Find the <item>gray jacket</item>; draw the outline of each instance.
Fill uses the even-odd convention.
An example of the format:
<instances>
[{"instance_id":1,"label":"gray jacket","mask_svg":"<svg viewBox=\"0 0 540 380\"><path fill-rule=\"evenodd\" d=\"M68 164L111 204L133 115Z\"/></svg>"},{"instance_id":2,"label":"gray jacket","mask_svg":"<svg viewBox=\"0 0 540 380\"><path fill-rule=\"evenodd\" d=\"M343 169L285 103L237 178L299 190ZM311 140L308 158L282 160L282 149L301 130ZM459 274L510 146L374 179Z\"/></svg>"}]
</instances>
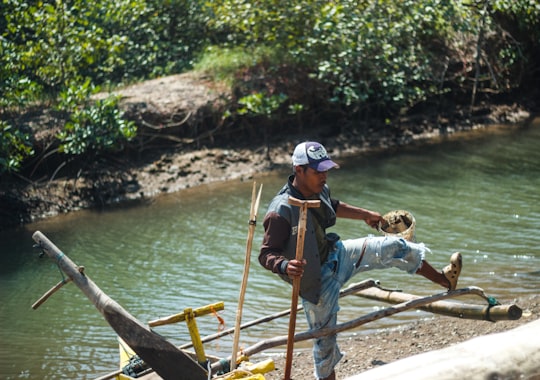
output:
<instances>
[{"instance_id":1,"label":"gray jacket","mask_svg":"<svg viewBox=\"0 0 540 380\"><path fill-rule=\"evenodd\" d=\"M288 182L278 193L271 202L264 220L265 236L259 257L260 263L268 269L279 274L282 279L289 283L293 282L284 272L287 261L296 257L296 250L299 215L299 207L288 204L289 195L299 199L305 199L292 185L292 176ZM307 262L301 282L300 293L301 297L317 305L320 296L321 282L321 266L314 225L314 215L308 211L303 256ZM321 201L321 205L326 211L325 220L319 221L324 229L334 225L336 220L336 214L332 204L329 187L325 186L319 197ZM276 239L275 232L271 230L273 223L283 225L283 219L288 223L288 236L283 236ZM271 242L265 246L269 241L278 242L274 247Z\"/></svg>"}]
</instances>

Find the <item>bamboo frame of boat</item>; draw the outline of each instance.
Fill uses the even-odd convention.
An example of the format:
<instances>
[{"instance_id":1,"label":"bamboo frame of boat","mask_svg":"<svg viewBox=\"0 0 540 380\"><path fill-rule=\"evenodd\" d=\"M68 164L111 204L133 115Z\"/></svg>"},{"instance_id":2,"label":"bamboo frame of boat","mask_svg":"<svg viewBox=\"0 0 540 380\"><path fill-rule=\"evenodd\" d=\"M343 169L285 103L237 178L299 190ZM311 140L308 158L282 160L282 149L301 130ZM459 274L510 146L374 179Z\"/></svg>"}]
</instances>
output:
<instances>
[{"instance_id":1,"label":"bamboo frame of boat","mask_svg":"<svg viewBox=\"0 0 540 380\"><path fill-rule=\"evenodd\" d=\"M62 281L42 296L32 307L38 308L46 299L66 283L74 282L100 311L111 326L124 341L163 378L190 379L203 379L202 375L207 373L182 349L189 348L191 344L176 347L145 326L99 289L86 275L83 268L76 265L39 231L33 233L33 238L44 252L54 260L69 278ZM522 317L522 310L515 304L499 305L481 289L477 287L469 287L422 297L393 290L383 289L377 281L370 279L349 286L340 292L340 298L353 294L373 300L396 304L387 308L373 312L347 322L339 324L333 328L301 332L294 335L294 343L356 328L367 323L411 309L420 309L428 312L466 319L497 321L504 320L516 320ZM243 350L244 356L248 357L274 347L286 345L288 336L278 336L273 338L261 341ZM289 309L241 325L239 329L243 329L289 315L291 310ZM476 295L482 299L483 305L444 301L452 298L456 298L465 295ZM231 329L200 339L204 343L235 332L235 329ZM224 359L213 363L210 368L212 373L224 369ZM116 371L99 379L108 379L114 377L122 372ZM193 372L186 371L185 365L188 365Z\"/></svg>"}]
</instances>

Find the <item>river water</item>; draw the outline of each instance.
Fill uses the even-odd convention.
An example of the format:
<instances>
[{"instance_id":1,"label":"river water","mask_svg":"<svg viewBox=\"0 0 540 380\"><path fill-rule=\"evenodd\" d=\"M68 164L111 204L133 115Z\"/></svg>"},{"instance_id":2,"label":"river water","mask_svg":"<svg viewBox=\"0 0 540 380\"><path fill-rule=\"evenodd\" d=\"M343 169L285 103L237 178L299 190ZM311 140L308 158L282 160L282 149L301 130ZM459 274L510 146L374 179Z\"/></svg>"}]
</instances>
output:
<instances>
[{"instance_id":1,"label":"river water","mask_svg":"<svg viewBox=\"0 0 540 380\"><path fill-rule=\"evenodd\" d=\"M83 265L88 276L110 296L143 322L221 301L225 301L225 310L219 313L228 327L234 327L237 303L244 262L252 182L233 181L202 186L159 198L149 205L103 212L77 212L0 233L0 376L5 379L92 379L118 368L118 345L115 333L79 289L72 284L66 285L35 311L30 307L42 294L63 278L58 268L48 257L40 258L31 236L37 230L42 232L78 265ZM341 162L341 169L332 171L328 180L334 196L347 202L382 212L398 209L409 210L416 218L416 239L432 248L428 260L437 267L445 266L452 251L461 251L464 257L464 267L459 286L477 285L505 304L527 294L537 294L540 287L540 126L539 120L528 126L495 128L460 139L437 141L430 144L349 158ZM262 234L262 222L256 228L243 317L243 323L290 308L291 288L258 265L256 257ZM380 280L383 286L421 295L437 293L442 289L419 276L413 276L392 269L365 273L351 282L372 278ZM239 346L247 347L262 339L287 334L288 317L243 331ZM383 304L351 296L341 300L340 322L382 308ZM431 318L429 313L412 311L366 325L346 334L362 334L383 328L393 328L414 319ZM260 222L269 201L284 182L288 171L256 177L256 181L263 184L263 195L259 212ZM374 233L363 222L340 220L333 229L345 239ZM177 345L189 342L187 325L180 323L154 329ZM232 335L206 344L207 353L224 357L230 354ZM198 317L197 322L202 336L216 333L220 325L214 315ZM303 314L299 314L297 331L306 330ZM279 347L270 351L282 352L285 348ZM299 349L310 347L305 342Z\"/></svg>"}]
</instances>

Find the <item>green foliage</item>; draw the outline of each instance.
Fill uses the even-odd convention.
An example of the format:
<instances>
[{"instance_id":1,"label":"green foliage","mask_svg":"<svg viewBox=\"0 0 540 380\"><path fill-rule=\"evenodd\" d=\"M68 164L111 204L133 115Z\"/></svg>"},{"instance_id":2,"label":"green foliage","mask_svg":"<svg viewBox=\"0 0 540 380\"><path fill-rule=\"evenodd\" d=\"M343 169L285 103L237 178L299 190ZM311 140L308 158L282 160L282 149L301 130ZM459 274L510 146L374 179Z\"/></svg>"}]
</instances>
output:
<instances>
[{"instance_id":1,"label":"green foliage","mask_svg":"<svg viewBox=\"0 0 540 380\"><path fill-rule=\"evenodd\" d=\"M242 107L237 110L238 115L263 116L270 117L278 110L282 103L286 101L289 98L284 94L268 96L262 93L255 93L241 98L237 101Z\"/></svg>"},{"instance_id":2,"label":"green foliage","mask_svg":"<svg viewBox=\"0 0 540 380\"><path fill-rule=\"evenodd\" d=\"M536 0L516 0L512 1L498 0L489 3L491 6L490 11L492 19L496 20L498 27L503 31L501 39L504 43L498 51L497 63L505 69L504 75L502 79L507 81L514 78L525 76L521 71L516 69L525 66L524 72L537 72L540 61L540 3Z\"/></svg>"},{"instance_id":3,"label":"green foliage","mask_svg":"<svg viewBox=\"0 0 540 380\"><path fill-rule=\"evenodd\" d=\"M22 2L15 0L5 0L7 11L5 16L7 27L3 34L6 39L12 41L19 58L14 67L20 75L24 75L47 90L56 92L69 83L72 79L93 71L98 78L107 66L113 66L118 63L117 54L126 39L123 35L108 34L105 25L115 13L106 12L106 0L89 3L82 1L65 2L61 1L40 2L42 1ZM98 24L91 22L101 18L101 22ZM110 6L111 11L116 9Z\"/></svg>"},{"instance_id":4,"label":"green foliage","mask_svg":"<svg viewBox=\"0 0 540 380\"><path fill-rule=\"evenodd\" d=\"M10 126L5 122L0 120L0 175L6 172L11 172L18 171L25 159L33 155L34 153L32 147L30 135Z\"/></svg>"},{"instance_id":5,"label":"green foliage","mask_svg":"<svg viewBox=\"0 0 540 380\"><path fill-rule=\"evenodd\" d=\"M496 0L491 2L492 7L494 11L498 11L510 17L515 18L518 28L532 32L535 38L540 37L540 30L537 28L540 23L540 3L536 0Z\"/></svg>"},{"instance_id":6,"label":"green foliage","mask_svg":"<svg viewBox=\"0 0 540 380\"><path fill-rule=\"evenodd\" d=\"M232 85L237 81L248 80L250 84L234 86L240 102L236 112L273 118L285 101L303 103L301 83L306 82L306 72L316 92L306 92L306 106L288 104L290 113L300 113L311 104L317 104L323 114L325 104L351 117L363 110L380 110L380 116L389 119L399 111L438 94L454 90L469 91L477 73L490 78L482 84L489 90L504 91L514 88L531 77L537 81L540 51L540 6L537 0L339 0L335 1L317 0L97 0L0 0L0 106L4 109L22 109L32 103L45 99L58 102L72 117L61 135L63 152L78 154L95 149L115 149L134 136L135 127L122 119L114 98L90 102L88 97L94 85L116 86L138 80L190 70L194 67ZM23 138L24 134L2 127L9 135ZM287 78L281 73L302 73L297 78ZM79 90L72 84L84 82L82 78L90 78ZM24 152L8 167L15 168Z\"/></svg>"},{"instance_id":7,"label":"green foliage","mask_svg":"<svg viewBox=\"0 0 540 380\"><path fill-rule=\"evenodd\" d=\"M288 59L310 71L313 78L327 85L332 91L328 100L340 105L355 109L368 106L387 110L390 114L445 91L444 84L449 79L458 84L465 83L468 69L447 74L448 64L457 59L466 60L471 56L471 46L478 37L482 16L482 1L467 2L443 0L383 0L369 1L343 0L334 2L298 0L287 1L273 0L258 2L255 8L250 0L217 0L209 4L215 16L209 25L227 35L227 44L237 44L249 47L269 43L284 53ZM538 34L538 2L530 0L506 1L499 0L493 5L506 14L514 12L526 29ZM501 62L489 62L493 70L500 69L500 77L512 75L508 67L519 63L521 57L515 54L514 47L519 46L508 39L500 44L482 47L491 50L496 47L500 53ZM491 36L499 32L497 19L488 18L486 25ZM512 52L511 59L503 60Z\"/></svg>"},{"instance_id":8,"label":"green foliage","mask_svg":"<svg viewBox=\"0 0 540 380\"><path fill-rule=\"evenodd\" d=\"M301 0L269 0L257 2L255 6L251 0L215 0L206 4L211 10L214 17L209 20L209 26L222 33L227 35L226 41L234 45L242 44L249 45L266 44L274 46L282 50L294 49L306 36L305 32L311 29L322 7L329 2L320 0Z\"/></svg>"},{"instance_id":9,"label":"green foliage","mask_svg":"<svg viewBox=\"0 0 540 380\"><path fill-rule=\"evenodd\" d=\"M0 36L0 107L4 108L23 107L28 103L36 100L42 92L42 88L23 73L19 72L17 69L20 65L21 58L17 53L14 44Z\"/></svg>"},{"instance_id":10,"label":"green foliage","mask_svg":"<svg viewBox=\"0 0 540 380\"><path fill-rule=\"evenodd\" d=\"M204 72L210 75L216 80L225 82L231 85L235 79L236 75L244 69L257 66L263 63L270 65L279 65L283 60L277 51L263 45L248 49L242 46L238 46L230 48L225 47L213 46L207 47L194 67L196 71Z\"/></svg>"},{"instance_id":11,"label":"green foliage","mask_svg":"<svg viewBox=\"0 0 540 380\"><path fill-rule=\"evenodd\" d=\"M10 76L15 77L9 88L13 88L20 79L33 84L34 97L39 97L43 91L56 95L72 82L87 77L97 84L116 83L181 71L191 67L194 54L206 41L203 31L205 16L201 9L201 2L184 0L153 1L113 0L98 0L90 2L83 0L58 0L38 1L4 0L1 4L0 32L3 54L2 83ZM8 93L7 84L1 83L1 97Z\"/></svg>"},{"instance_id":12,"label":"green foliage","mask_svg":"<svg viewBox=\"0 0 540 380\"><path fill-rule=\"evenodd\" d=\"M462 15L452 2L407 0L403 1L382 0L361 3L350 0L336 2L318 1L267 1L255 8L248 0L224 1L213 1L211 7L216 15L212 25L217 28L230 31L230 40L248 46L270 42L287 54L290 59L307 68L317 80L327 83L334 90L329 100L347 106L367 102L396 107L409 106L437 91L440 73L433 59L441 59L428 47L427 42L444 38L447 32L462 24L459 19Z\"/></svg>"},{"instance_id":13,"label":"green foliage","mask_svg":"<svg viewBox=\"0 0 540 380\"><path fill-rule=\"evenodd\" d=\"M74 155L82 155L88 153L93 153L105 150L120 150L125 142L135 137L136 133L136 127L133 122L124 120L122 113L118 108L118 97L111 96L93 102L88 99L94 89L87 80L82 86L72 86L60 95L62 100L60 107L65 111L71 111L70 119L58 135L60 141L59 152ZM82 107L76 105L84 103Z\"/></svg>"}]
</instances>

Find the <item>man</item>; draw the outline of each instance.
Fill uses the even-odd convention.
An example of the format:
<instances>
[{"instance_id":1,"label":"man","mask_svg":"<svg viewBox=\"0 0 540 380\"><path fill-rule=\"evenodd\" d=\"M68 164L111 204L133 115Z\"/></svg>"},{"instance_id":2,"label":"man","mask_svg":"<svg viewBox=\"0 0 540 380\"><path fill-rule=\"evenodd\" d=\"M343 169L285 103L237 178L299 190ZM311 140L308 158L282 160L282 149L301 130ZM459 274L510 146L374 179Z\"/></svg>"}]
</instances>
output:
<instances>
[{"instance_id":1,"label":"man","mask_svg":"<svg viewBox=\"0 0 540 380\"><path fill-rule=\"evenodd\" d=\"M338 299L341 286L357 273L368 270L395 267L412 274L417 273L450 290L455 289L462 265L459 252L452 255L450 264L441 271L434 269L424 258L427 247L396 237L369 237L342 241L337 234L325 232L327 228L334 225L337 217L362 220L375 229L384 219L379 213L350 205L331 197L329 188L326 183L329 169L340 167L330 159L324 147L318 142L305 142L297 145L292 156L293 173L286 184L272 200L264 219L264 236L258 260L263 267L277 274L291 284L294 277L301 276L300 295L310 330L337 325ZM342 357L337 344L337 335L314 339L313 353L315 366L315 376L319 379L335 379L334 367ZM320 208L309 208L304 244L303 261L296 260L296 244L299 208L288 203L289 196L304 200L321 200Z\"/></svg>"}]
</instances>

